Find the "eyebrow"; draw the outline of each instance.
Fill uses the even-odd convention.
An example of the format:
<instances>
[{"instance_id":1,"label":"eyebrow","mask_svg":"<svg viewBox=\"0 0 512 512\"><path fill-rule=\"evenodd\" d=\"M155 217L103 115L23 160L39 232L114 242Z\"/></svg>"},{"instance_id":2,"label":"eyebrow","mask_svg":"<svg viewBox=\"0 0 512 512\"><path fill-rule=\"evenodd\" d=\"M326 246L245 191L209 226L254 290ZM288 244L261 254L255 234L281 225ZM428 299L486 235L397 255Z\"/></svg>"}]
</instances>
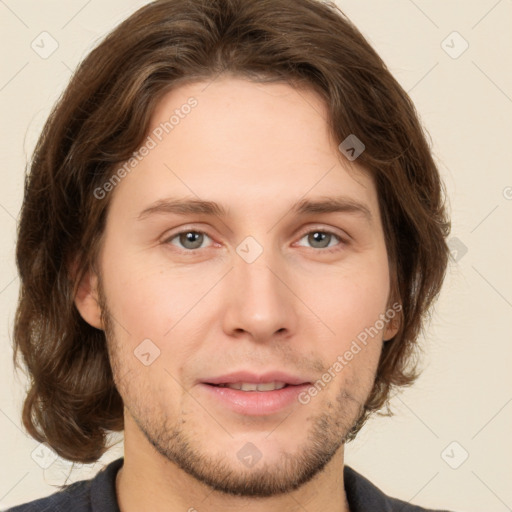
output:
<instances>
[{"instance_id":1,"label":"eyebrow","mask_svg":"<svg viewBox=\"0 0 512 512\"><path fill-rule=\"evenodd\" d=\"M166 198L157 201L146 208L138 215L137 220L143 220L150 216L157 214L176 214L180 215L195 214L224 217L228 217L228 210L221 204L211 201L189 198ZM373 220L372 214L369 208L364 204L351 198L343 196L336 197L322 197L315 199L305 199L298 201L291 206L290 212L301 215L329 213L349 213L362 216L368 223L372 224Z\"/></svg>"}]
</instances>

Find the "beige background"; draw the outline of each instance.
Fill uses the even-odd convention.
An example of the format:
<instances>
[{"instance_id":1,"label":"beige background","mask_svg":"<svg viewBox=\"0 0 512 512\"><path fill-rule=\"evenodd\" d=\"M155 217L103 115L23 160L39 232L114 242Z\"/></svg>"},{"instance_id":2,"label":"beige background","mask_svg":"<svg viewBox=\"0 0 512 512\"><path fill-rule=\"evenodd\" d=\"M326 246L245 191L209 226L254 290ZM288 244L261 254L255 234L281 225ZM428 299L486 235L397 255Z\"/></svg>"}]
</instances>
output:
<instances>
[{"instance_id":1,"label":"beige background","mask_svg":"<svg viewBox=\"0 0 512 512\"><path fill-rule=\"evenodd\" d=\"M372 0L341 0L337 3L365 34L414 101L429 132L448 189L453 223L452 241L454 261L428 331L423 340L425 372L415 386L394 398L395 418L373 418L347 450L347 462L389 494L425 506L472 512L499 512L512 510L512 438L511 335L512 289L511 254L512 175L511 171L512 135L512 1ZM22 199L24 169L45 118L78 63L104 34L146 1L126 0L0 0L0 36L2 63L0 70L0 100L2 124L0 210L1 245L0 284L1 337L0 366L0 510L56 491L52 485L63 483L69 464L60 459L54 461L20 426L20 409L24 391L24 377L12 374L12 326L19 284L14 261L16 222ZM96 464L73 470L71 480L90 478L107 462L123 454L121 443ZM55 52L44 60L30 46L46 30L59 44ZM35 460L52 463L44 470Z\"/></svg>"}]
</instances>

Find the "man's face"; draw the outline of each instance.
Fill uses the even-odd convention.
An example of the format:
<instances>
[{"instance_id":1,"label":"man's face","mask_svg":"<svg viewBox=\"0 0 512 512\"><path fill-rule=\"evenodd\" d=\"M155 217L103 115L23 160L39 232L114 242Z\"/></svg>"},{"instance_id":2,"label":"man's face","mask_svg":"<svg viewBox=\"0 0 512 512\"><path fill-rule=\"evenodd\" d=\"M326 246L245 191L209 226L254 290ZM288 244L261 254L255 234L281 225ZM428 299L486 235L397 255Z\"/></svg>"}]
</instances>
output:
<instances>
[{"instance_id":1,"label":"man's face","mask_svg":"<svg viewBox=\"0 0 512 512\"><path fill-rule=\"evenodd\" d=\"M157 144L114 189L100 259L108 341L115 381L125 405L126 439L144 438L165 458L199 480L227 493L266 496L288 491L313 478L338 451L372 389L383 339L391 337L378 321L387 310L390 287L388 263L375 186L370 177L340 158L337 143L328 137L327 110L318 95L283 84L259 84L226 77L209 83L185 84L166 95L153 113L149 135ZM311 384L279 391L233 391L205 383L242 370L259 376L277 370ZM173 211L142 212L163 199L218 202L226 211L224 216ZM332 212L294 211L295 202L340 199L353 206ZM355 350L353 343L363 331L380 328ZM167 135L162 130L177 108L181 114ZM197 100L196 107L180 109L191 96ZM308 392L318 380L317 393Z\"/></svg>"}]
</instances>

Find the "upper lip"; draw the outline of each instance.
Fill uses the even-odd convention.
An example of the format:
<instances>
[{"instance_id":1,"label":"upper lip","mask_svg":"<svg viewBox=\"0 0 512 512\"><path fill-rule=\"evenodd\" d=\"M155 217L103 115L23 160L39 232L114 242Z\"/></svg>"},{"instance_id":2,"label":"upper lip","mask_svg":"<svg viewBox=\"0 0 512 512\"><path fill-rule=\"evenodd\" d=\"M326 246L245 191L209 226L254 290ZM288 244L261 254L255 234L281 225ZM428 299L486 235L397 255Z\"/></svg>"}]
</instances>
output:
<instances>
[{"instance_id":1,"label":"upper lip","mask_svg":"<svg viewBox=\"0 0 512 512\"><path fill-rule=\"evenodd\" d=\"M209 378L203 380L202 383L214 384L237 383L256 383L283 382L287 384L294 385L308 383L310 382L301 377L292 375L281 371L270 371L260 375L247 371L239 371L228 374Z\"/></svg>"}]
</instances>

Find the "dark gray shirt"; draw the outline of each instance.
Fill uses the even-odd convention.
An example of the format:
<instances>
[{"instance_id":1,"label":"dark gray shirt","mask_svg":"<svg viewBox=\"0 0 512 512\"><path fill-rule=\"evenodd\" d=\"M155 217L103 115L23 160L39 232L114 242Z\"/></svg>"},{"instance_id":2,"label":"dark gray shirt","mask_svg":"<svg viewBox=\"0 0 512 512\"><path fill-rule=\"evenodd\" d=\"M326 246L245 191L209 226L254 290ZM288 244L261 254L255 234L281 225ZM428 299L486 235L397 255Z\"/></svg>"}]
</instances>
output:
<instances>
[{"instance_id":1,"label":"dark gray shirt","mask_svg":"<svg viewBox=\"0 0 512 512\"><path fill-rule=\"evenodd\" d=\"M11 508L6 512L120 512L117 502L115 482L117 472L124 462L122 457L112 462L102 470L93 479L79 481L69 485L64 489L44 498ZM344 466L344 482L347 498L351 512L434 512L384 495L381 491L365 478L349 467Z\"/></svg>"}]
</instances>

